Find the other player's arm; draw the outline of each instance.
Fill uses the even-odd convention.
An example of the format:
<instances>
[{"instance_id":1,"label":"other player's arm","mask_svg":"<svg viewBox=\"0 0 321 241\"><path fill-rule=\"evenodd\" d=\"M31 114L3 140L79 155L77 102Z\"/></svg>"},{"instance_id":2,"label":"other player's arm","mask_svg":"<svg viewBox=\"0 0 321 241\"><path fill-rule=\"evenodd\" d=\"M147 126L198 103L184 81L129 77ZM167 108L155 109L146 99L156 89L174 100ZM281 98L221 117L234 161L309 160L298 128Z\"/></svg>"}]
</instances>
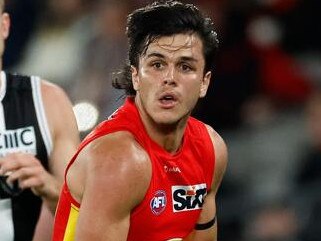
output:
<instances>
[{"instance_id":1,"label":"other player's arm","mask_svg":"<svg viewBox=\"0 0 321 241\"><path fill-rule=\"evenodd\" d=\"M8 182L12 182L18 181L19 185L22 189L30 188L35 194L42 198L47 207L54 213L63 179L64 171L67 162L74 152L79 142L79 139L77 127L71 104L62 89L55 85L42 81L41 86L42 98L47 119L52 138L53 144L52 152L49 155L49 170L47 171L41 163L33 154L20 152L10 153L0 160L1 174L10 173L7 180Z\"/></svg>"},{"instance_id":2,"label":"other player's arm","mask_svg":"<svg viewBox=\"0 0 321 241\"><path fill-rule=\"evenodd\" d=\"M41 85L41 89L44 106L53 142L53 148L49 158L49 172L45 172L43 178L43 185L37 186L33 190L36 194L40 195L46 205L52 213L54 213L59 196L61 187L64 179L64 173L67 163L75 152L80 140L79 139L79 133L71 102L62 88L46 81L42 81Z\"/></svg>"},{"instance_id":3,"label":"other player's arm","mask_svg":"<svg viewBox=\"0 0 321 241\"><path fill-rule=\"evenodd\" d=\"M64 176L64 171L67 163L76 150L79 143L79 134L73 111L71 102L63 90L59 87L46 81L42 81L41 88L43 102L53 142L53 149L49 157L49 173L42 168L42 174L44 185L40 185L39 189L36 187L32 190L42 197L43 201L41 212L34 235L33 240L38 241L47 241L51 240L51 236L53 220L53 215L55 210Z\"/></svg>"}]
</instances>

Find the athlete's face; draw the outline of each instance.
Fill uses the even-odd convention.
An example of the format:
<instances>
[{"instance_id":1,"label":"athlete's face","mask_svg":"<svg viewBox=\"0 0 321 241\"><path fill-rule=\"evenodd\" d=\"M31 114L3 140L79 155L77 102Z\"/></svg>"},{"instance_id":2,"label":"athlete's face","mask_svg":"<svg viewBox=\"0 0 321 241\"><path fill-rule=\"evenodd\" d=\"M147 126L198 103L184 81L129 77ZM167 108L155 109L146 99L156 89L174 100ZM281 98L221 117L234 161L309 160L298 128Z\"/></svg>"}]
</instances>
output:
<instances>
[{"instance_id":1,"label":"athlete's face","mask_svg":"<svg viewBox=\"0 0 321 241\"><path fill-rule=\"evenodd\" d=\"M171 36L161 37L150 43L145 54L140 57L139 62L139 68L132 67L132 76L134 89L136 90L136 103L143 117L147 118L158 124L178 124L180 120L186 120L200 97L205 97L209 85L211 76L211 72L204 73L205 60L203 53L203 46L202 42L198 36L194 34L178 34Z\"/></svg>"}]
</instances>

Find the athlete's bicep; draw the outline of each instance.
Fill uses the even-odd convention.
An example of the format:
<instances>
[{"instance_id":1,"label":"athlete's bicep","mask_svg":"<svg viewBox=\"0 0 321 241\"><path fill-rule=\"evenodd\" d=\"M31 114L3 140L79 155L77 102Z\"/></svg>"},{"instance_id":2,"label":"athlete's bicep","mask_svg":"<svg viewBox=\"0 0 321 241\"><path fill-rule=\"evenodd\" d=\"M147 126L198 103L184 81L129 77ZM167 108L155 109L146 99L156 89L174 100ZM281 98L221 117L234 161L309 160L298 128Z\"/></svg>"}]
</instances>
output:
<instances>
[{"instance_id":1,"label":"athlete's bicep","mask_svg":"<svg viewBox=\"0 0 321 241\"><path fill-rule=\"evenodd\" d=\"M88 163L86 171L85 185L79 212L79 218L76 230L76 240L100 240L109 241L126 240L129 227L129 222L131 210L143 199L149 184L151 172L149 159L146 154L132 137L128 134L124 132L118 132L101 138L93 142L86 151L86 156L81 158L87 159Z\"/></svg>"}]
</instances>

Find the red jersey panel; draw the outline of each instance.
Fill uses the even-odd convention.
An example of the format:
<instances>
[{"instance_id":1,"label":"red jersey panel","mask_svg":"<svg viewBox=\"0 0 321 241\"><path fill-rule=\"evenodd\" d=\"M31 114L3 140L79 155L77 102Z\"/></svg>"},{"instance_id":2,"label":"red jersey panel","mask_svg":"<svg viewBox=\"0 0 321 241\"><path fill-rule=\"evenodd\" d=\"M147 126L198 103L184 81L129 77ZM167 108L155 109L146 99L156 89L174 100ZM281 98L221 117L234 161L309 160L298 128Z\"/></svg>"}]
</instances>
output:
<instances>
[{"instance_id":1,"label":"red jersey panel","mask_svg":"<svg viewBox=\"0 0 321 241\"><path fill-rule=\"evenodd\" d=\"M174 155L167 152L149 137L141 120L133 99L128 98L123 106L116 111L109 119L103 122L90 134L86 138L80 146L78 151L72 159L67 168L66 173L76 158L81 149L94 139L112 132L121 131L129 131L134 135L137 141L145 150L149 154L152 165L152 176L151 181L143 202L134 209L131 214L129 231L127 241L162 241L182 239L190 233L193 229L201 211L204 200L211 186L214 170L215 158L213 145L209 135L207 129L203 123L191 117L189 118L180 150ZM81 205L74 200L70 194L67 186L65 182L60 198L55 219L53 241L66 241L73 240L74 230L78 214L78 210Z\"/></svg>"}]
</instances>

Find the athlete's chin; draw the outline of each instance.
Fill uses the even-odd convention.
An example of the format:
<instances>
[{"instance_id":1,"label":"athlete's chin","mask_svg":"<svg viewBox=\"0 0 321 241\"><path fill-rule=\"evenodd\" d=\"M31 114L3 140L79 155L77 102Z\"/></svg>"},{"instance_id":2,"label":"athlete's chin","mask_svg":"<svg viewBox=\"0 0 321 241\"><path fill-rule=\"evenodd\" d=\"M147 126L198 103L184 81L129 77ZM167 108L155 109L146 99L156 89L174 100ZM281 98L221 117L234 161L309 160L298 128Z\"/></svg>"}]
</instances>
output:
<instances>
[{"instance_id":1,"label":"athlete's chin","mask_svg":"<svg viewBox=\"0 0 321 241\"><path fill-rule=\"evenodd\" d=\"M178 122L177 120L162 120L155 122L160 126L165 127L169 126L168 127L176 126Z\"/></svg>"},{"instance_id":2,"label":"athlete's chin","mask_svg":"<svg viewBox=\"0 0 321 241\"><path fill-rule=\"evenodd\" d=\"M154 108L149 111L150 116L153 120L153 122L159 125L166 126L174 126L187 120L186 116L187 117L188 117L190 112L189 112L187 108L174 108L168 109L158 108Z\"/></svg>"},{"instance_id":3,"label":"athlete's chin","mask_svg":"<svg viewBox=\"0 0 321 241\"><path fill-rule=\"evenodd\" d=\"M155 116L154 117L154 122L158 124L158 125L165 126L171 126L176 125L181 121L182 117L181 115L178 115L174 113L159 113Z\"/></svg>"}]
</instances>

